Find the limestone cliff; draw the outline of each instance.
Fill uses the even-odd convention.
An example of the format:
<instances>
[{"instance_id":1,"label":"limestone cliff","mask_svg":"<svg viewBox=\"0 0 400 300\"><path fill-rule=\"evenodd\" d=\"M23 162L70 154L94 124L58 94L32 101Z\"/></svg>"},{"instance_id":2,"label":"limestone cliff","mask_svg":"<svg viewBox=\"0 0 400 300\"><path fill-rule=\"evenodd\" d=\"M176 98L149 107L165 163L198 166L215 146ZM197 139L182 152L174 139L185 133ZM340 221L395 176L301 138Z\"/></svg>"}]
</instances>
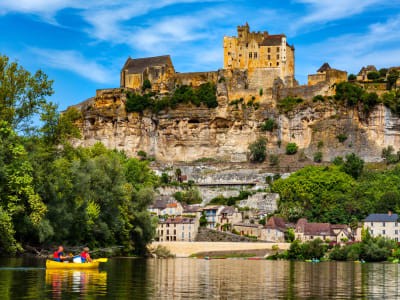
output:
<instances>
[{"instance_id":1,"label":"limestone cliff","mask_svg":"<svg viewBox=\"0 0 400 300\"><path fill-rule=\"evenodd\" d=\"M367 161L379 161L382 148L392 144L397 151L400 144L400 120L382 105L378 105L368 116L355 109L348 109L336 105L333 101L317 102L307 101L290 112L280 113L276 104L281 94L301 96L306 100L317 94L327 95L331 94L329 83L320 83L316 85L289 89L275 87L265 90L261 96L259 90L247 89L238 76L234 77L219 73L219 78L225 76L223 80L216 81L218 106L215 110L183 103L176 108L154 114L149 111L138 113L129 113L125 111L126 92L122 89L98 90L96 96L75 106L83 112L84 120L80 125L83 139L73 141L74 145L90 146L99 141L108 147L123 150L130 156L135 156L139 150L144 150L149 155L162 162L192 161L202 158L212 158L220 160L238 162L247 160L248 145L261 135L268 138L268 153L284 154L286 144L294 142L311 158L316 151L323 152L323 159L327 161L338 155L343 155L354 152ZM261 126L267 118L275 120L278 126L271 132L261 130ZM341 133L348 138L342 144L336 137ZM233 105L229 103L241 98L244 101ZM256 105L247 105L248 102L259 103ZM231 86L239 86L239 89Z\"/></svg>"}]
</instances>

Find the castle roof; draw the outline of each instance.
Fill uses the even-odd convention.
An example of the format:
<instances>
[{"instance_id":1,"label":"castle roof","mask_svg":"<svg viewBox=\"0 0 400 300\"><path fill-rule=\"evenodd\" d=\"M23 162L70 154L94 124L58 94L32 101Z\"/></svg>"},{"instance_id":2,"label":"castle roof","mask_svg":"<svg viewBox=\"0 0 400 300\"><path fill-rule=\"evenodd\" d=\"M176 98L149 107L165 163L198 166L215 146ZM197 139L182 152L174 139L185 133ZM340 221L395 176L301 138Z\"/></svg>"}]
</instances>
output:
<instances>
[{"instance_id":1,"label":"castle roof","mask_svg":"<svg viewBox=\"0 0 400 300\"><path fill-rule=\"evenodd\" d=\"M279 34L281 35L269 35L265 37L261 45L262 46L277 46L281 45L282 38L286 36L283 34Z\"/></svg>"},{"instance_id":2,"label":"castle roof","mask_svg":"<svg viewBox=\"0 0 400 300\"><path fill-rule=\"evenodd\" d=\"M326 72L326 71L331 69L330 65L326 62L316 71L319 73Z\"/></svg>"},{"instance_id":3,"label":"castle roof","mask_svg":"<svg viewBox=\"0 0 400 300\"><path fill-rule=\"evenodd\" d=\"M141 73L148 67L157 66L161 66L169 64L173 65L172 64L171 60L170 55L163 55L165 56L148 57L144 58L132 59L129 57L123 67L122 70L127 70L129 75L130 74L136 74Z\"/></svg>"},{"instance_id":4,"label":"castle roof","mask_svg":"<svg viewBox=\"0 0 400 300\"><path fill-rule=\"evenodd\" d=\"M377 71L376 67L373 65L369 65L366 67L361 67L363 68L359 71L358 75L362 75L364 73L368 73L373 71Z\"/></svg>"}]
</instances>

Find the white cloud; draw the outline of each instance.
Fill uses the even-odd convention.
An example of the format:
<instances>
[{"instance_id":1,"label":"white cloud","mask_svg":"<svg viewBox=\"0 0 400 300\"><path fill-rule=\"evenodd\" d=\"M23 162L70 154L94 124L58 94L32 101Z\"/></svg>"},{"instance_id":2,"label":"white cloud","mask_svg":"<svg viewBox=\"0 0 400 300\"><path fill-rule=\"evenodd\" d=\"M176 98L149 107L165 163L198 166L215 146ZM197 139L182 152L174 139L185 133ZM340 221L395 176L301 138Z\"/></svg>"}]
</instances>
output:
<instances>
[{"instance_id":1,"label":"white cloud","mask_svg":"<svg viewBox=\"0 0 400 300\"><path fill-rule=\"evenodd\" d=\"M72 72L88 79L95 82L102 83L109 83L113 81L115 77L111 70L110 70L98 63L98 62L86 59L82 54L76 51L60 50L48 49L30 48L31 52L36 56L40 63L49 67L62 70L66 70Z\"/></svg>"},{"instance_id":2,"label":"white cloud","mask_svg":"<svg viewBox=\"0 0 400 300\"><path fill-rule=\"evenodd\" d=\"M398 5L400 2L399 0L337 0L293 0L296 2L304 4L306 7L307 12L304 16L300 18L292 24L291 29L295 31L302 27L312 25L310 24L323 25L333 21L348 18L362 13L368 9L372 9L376 10L385 7Z\"/></svg>"},{"instance_id":3,"label":"white cloud","mask_svg":"<svg viewBox=\"0 0 400 300\"><path fill-rule=\"evenodd\" d=\"M297 47L297 54L303 58L303 63L299 69L300 73L304 75L305 73L315 72L315 68L325 61L329 62L332 67L346 70L353 73L357 72L362 66L366 65L373 64L380 68L396 65L400 65L400 32L398 29L400 26L400 14L390 19L384 23L378 23L370 25L365 33L347 34L325 40L325 41L306 46Z\"/></svg>"}]
</instances>

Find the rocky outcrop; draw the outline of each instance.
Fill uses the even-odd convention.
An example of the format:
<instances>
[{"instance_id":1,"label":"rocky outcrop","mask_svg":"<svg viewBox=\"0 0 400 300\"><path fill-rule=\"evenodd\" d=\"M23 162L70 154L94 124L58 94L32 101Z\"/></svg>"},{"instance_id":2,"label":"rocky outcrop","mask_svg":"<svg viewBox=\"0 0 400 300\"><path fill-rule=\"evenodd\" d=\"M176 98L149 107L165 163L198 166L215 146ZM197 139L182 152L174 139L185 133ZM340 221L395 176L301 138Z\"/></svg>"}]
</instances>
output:
<instances>
[{"instance_id":1,"label":"rocky outcrop","mask_svg":"<svg viewBox=\"0 0 400 300\"><path fill-rule=\"evenodd\" d=\"M274 193L262 192L261 193L257 193L248 197L248 198L239 202L239 207L248 207L254 209L256 209L262 212L269 213L274 213L277 208L277 204L279 200L279 194Z\"/></svg>"},{"instance_id":2,"label":"rocky outcrop","mask_svg":"<svg viewBox=\"0 0 400 300\"><path fill-rule=\"evenodd\" d=\"M130 156L136 156L138 151L142 150L159 161L172 163L193 161L206 158L222 161L237 162L246 161L248 156L248 145L260 136L265 136L268 140L267 148L269 153L282 155L281 159L285 159L285 144L294 142L311 158L316 151L323 152L323 160L327 161L338 155L343 156L353 151L367 161L380 161L382 148L392 145L399 151L400 141L400 119L392 114L387 108L380 104L368 116L355 109L349 109L339 106L332 101L318 102L306 101L290 112L282 113L277 109L277 94L302 96L306 99L316 94L328 94L327 85L322 83L310 88L296 87L289 91L283 88L266 89L261 96L258 90L249 90L245 88L232 88L231 82L241 82L241 73L217 83L217 98L219 105L215 110L183 103L176 108L154 114L146 110L141 113L129 113L125 112L126 92L122 89L98 90L96 96L76 106L83 112L83 122L79 124L82 132L82 139L72 141L74 145L91 146L97 142L101 142L109 148L123 150ZM262 131L261 127L267 118L275 120L277 127L273 132ZM348 138L343 142L338 141L338 134L344 134ZM237 104L230 104L231 100L243 100ZM218 76L221 79L224 72L220 71Z\"/></svg>"}]
</instances>

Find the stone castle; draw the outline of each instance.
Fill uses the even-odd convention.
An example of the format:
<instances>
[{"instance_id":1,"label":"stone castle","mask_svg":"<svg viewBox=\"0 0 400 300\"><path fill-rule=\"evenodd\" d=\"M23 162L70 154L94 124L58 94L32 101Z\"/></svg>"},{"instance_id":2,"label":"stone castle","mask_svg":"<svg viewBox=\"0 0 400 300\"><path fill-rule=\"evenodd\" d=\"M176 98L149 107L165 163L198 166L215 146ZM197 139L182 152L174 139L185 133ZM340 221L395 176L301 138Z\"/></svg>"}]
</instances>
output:
<instances>
[{"instance_id":1,"label":"stone castle","mask_svg":"<svg viewBox=\"0 0 400 300\"><path fill-rule=\"evenodd\" d=\"M335 83L347 80L347 72L334 69L326 62L315 73L308 76L308 85L299 85L295 79L295 61L294 46L289 45L285 35L271 35L267 32L251 32L248 24L238 27L237 37L224 37L224 67L216 71L185 73L176 72L170 56L162 56L136 59L128 58L121 71L119 88L97 90L95 96L74 106L82 111L83 120L80 124L82 139L72 141L74 145L91 146L100 140L107 148L122 150L134 157L140 149L161 162L188 162L208 158L230 162L246 162L248 157L248 145L262 135L268 139L267 154L281 155L289 167L298 165L300 161L285 155L286 143L295 143L311 160L315 152L323 152L323 160L328 160L354 152L368 162L380 160L382 149L390 145L400 145L400 119L380 104L367 116L357 109L336 105L333 100L312 102L315 95L332 96L335 92ZM155 101L172 92L179 85L191 85L194 89L204 83L211 82L215 84L218 106L211 109L183 103L172 109L167 109L154 115L150 109L137 113L129 113L124 110L128 92L142 93L142 85L146 79L150 80ZM279 106L283 99L289 96L300 97L305 101L289 113L283 112ZM274 120L276 127L271 131L263 131L262 127L267 119ZM339 143L337 137L340 133L348 136L345 142ZM323 148L318 147L320 140L324 144Z\"/></svg>"}]
</instances>

